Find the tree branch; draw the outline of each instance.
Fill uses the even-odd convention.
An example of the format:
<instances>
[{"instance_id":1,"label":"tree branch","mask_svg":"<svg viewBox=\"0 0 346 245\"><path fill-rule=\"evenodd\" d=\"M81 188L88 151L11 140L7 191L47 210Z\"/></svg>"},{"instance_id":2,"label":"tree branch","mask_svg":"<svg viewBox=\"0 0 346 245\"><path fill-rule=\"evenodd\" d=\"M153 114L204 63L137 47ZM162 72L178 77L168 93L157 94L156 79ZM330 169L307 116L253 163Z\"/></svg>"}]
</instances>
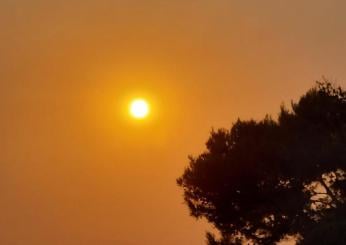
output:
<instances>
[{"instance_id":1,"label":"tree branch","mask_svg":"<svg viewBox=\"0 0 346 245\"><path fill-rule=\"evenodd\" d=\"M335 194L334 196L334 194L324 181L322 175L320 178L320 182L325 189L328 195L331 197L332 201L333 203L334 201L335 206L338 206L339 202L340 203L336 196Z\"/></svg>"}]
</instances>

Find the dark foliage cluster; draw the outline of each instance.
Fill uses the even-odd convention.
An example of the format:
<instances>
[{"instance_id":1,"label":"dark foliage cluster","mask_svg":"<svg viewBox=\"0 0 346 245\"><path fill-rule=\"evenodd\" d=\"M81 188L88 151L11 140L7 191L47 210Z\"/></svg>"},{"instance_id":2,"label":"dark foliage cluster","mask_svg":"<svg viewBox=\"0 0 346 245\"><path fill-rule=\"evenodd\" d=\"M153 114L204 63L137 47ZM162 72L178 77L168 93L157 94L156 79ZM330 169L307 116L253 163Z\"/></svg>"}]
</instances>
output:
<instances>
[{"instance_id":1,"label":"dark foliage cluster","mask_svg":"<svg viewBox=\"0 0 346 245\"><path fill-rule=\"evenodd\" d=\"M346 210L345 206L346 190L346 92L339 87L332 86L329 82L319 82L288 109L282 106L277 121L268 116L260 121L236 121L230 129L220 129L212 132L206 144L206 151L196 157L189 157L190 162L183 174L177 181L178 185L183 188L185 201L194 217L204 217L220 231L221 239L216 239L213 234L207 233L208 245L242 244L246 241L255 244L274 244L287 236L295 236L300 244L346 244Z\"/></svg>"}]
</instances>

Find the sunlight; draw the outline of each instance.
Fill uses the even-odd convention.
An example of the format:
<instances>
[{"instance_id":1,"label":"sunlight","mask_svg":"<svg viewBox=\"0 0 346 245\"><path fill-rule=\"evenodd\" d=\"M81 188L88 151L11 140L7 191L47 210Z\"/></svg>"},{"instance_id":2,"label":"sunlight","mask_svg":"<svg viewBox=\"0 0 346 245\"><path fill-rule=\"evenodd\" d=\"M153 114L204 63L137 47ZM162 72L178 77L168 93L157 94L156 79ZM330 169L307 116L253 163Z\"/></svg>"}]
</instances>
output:
<instances>
[{"instance_id":1,"label":"sunlight","mask_svg":"<svg viewBox=\"0 0 346 245\"><path fill-rule=\"evenodd\" d=\"M129 111L131 116L136 119L143 119L147 117L149 113L149 104L146 100L142 99L134 99L130 104Z\"/></svg>"}]
</instances>

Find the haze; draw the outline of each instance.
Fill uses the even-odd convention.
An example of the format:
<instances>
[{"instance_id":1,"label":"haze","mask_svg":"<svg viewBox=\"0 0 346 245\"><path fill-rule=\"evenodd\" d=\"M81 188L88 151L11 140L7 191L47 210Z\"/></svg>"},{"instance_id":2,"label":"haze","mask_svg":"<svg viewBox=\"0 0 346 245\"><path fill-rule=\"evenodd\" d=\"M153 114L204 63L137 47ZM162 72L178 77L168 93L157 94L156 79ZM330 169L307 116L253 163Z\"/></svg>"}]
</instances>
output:
<instances>
[{"instance_id":1,"label":"haze","mask_svg":"<svg viewBox=\"0 0 346 245\"><path fill-rule=\"evenodd\" d=\"M101 244L142 245L146 244L185 245L204 244L204 233L212 228L203 221L197 221L190 217L175 180L182 172L187 163L187 156L202 151L211 128L228 127L237 119L261 118L268 112L275 117L281 103L297 98L323 76L346 87L346 30L345 1L330 0L298 1L225 1L188 0L162 1L151 0L97 1L45 1L1 0L0 5L0 113L0 244L7 245L88 245ZM150 119L140 124L133 122L126 113L129 99L138 96L149 97L155 109Z\"/></svg>"}]
</instances>

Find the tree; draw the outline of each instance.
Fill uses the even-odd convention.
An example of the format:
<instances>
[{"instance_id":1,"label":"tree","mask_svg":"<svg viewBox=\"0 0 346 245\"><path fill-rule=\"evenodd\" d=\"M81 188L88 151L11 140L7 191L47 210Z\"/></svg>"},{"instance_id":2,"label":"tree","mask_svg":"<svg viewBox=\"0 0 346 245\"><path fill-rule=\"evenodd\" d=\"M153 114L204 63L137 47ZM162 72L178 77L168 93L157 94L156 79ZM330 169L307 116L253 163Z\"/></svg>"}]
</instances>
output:
<instances>
[{"instance_id":1,"label":"tree","mask_svg":"<svg viewBox=\"0 0 346 245\"><path fill-rule=\"evenodd\" d=\"M332 86L328 81L319 82L288 109L282 106L277 121L268 116L260 121L247 121L237 120L229 130L225 129L213 130L206 144L206 150L197 157L189 157L189 165L177 182L184 192L184 198L192 216L197 218L204 217L220 231L221 237L219 241L211 234L207 234L208 245L240 244L246 240L256 244L274 244L289 235L299 236L303 245L305 237L311 237L311 230L321 229L327 222L331 222L332 213L344 209L346 193L346 92L339 87ZM343 221L337 221L345 226Z\"/></svg>"}]
</instances>

